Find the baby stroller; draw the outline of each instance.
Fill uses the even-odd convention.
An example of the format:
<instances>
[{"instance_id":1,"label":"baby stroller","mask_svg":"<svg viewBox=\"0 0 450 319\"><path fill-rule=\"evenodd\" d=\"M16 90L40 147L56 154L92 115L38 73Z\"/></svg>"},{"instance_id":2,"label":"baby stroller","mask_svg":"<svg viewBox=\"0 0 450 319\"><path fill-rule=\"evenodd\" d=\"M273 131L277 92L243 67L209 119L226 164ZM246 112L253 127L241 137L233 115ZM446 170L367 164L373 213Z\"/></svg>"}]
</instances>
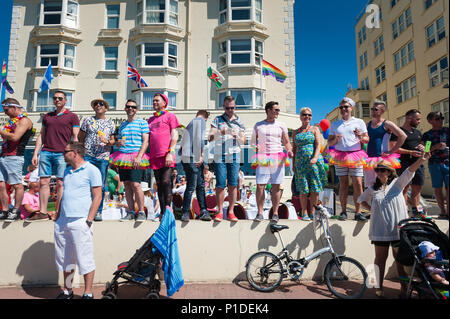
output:
<instances>
[{"instance_id":1,"label":"baby stroller","mask_svg":"<svg viewBox=\"0 0 450 319\"><path fill-rule=\"evenodd\" d=\"M103 296L102 299L116 299L119 285L131 283L148 290L147 299L159 299L159 295L161 284L159 280L155 279L155 276L160 265L161 255L151 242L151 238L149 238L140 249L138 249L128 262L124 262L118 265L117 270L113 273L114 277L111 282L107 282L105 291L102 292ZM124 281L119 282L120 278Z\"/></svg>"},{"instance_id":2,"label":"baby stroller","mask_svg":"<svg viewBox=\"0 0 450 319\"><path fill-rule=\"evenodd\" d=\"M397 257L397 261L404 266L412 267L411 276L404 281L408 284L407 295L407 299L411 298L413 291L416 291L420 299L446 299L442 292L447 291L448 296L449 287L435 281L426 269L425 264L430 263L435 267L441 268L444 272L446 279L448 279L449 268L448 264L449 254L449 239L447 235L440 231L437 225L432 221L424 219L419 220L414 218L400 221L399 225L400 231L400 243ZM419 244L424 241L429 241L440 248L441 256L436 256L436 259L422 259L422 256L418 248Z\"/></svg>"}]
</instances>

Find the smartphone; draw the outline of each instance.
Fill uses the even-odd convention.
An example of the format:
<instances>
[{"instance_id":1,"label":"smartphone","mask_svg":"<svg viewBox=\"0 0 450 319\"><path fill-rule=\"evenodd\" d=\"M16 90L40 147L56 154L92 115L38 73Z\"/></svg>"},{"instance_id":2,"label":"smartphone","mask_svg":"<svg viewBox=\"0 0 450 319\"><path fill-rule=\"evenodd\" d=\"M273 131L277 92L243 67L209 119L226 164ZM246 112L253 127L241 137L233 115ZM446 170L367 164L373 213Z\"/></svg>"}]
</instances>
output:
<instances>
[{"instance_id":1,"label":"smartphone","mask_svg":"<svg viewBox=\"0 0 450 319\"><path fill-rule=\"evenodd\" d=\"M427 141L425 147L424 152L426 153L430 152L431 142L432 141Z\"/></svg>"}]
</instances>

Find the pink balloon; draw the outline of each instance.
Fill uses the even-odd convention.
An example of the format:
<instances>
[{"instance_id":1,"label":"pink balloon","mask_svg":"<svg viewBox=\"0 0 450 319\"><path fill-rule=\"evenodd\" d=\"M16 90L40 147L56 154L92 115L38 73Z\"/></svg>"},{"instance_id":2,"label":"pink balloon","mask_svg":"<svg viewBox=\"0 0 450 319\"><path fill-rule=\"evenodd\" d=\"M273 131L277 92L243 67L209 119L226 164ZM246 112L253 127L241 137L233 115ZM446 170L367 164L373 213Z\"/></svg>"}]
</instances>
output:
<instances>
[{"instance_id":1,"label":"pink balloon","mask_svg":"<svg viewBox=\"0 0 450 319\"><path fill-rule=\"evenodd\" d=\"M320 125L321 129L325 132L330 126L330 124L329 120L325 119L324 119L320 121Z\"/></svg>"}]
</instances>

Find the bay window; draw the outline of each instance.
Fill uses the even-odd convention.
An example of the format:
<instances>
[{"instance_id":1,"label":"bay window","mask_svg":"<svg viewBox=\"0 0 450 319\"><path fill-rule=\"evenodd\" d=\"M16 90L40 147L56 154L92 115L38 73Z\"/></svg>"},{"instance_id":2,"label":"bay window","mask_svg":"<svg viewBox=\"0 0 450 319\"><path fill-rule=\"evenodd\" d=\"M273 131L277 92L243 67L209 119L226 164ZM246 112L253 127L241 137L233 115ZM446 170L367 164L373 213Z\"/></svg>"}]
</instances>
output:
<instances>
[{"instance_id":1,"label":"bay window","mask_svg":"<svg viewBox=\"0 0 450 319\"><path fill-rule=\"evenodd\" d=\"M229 95L233 96L235 99L235 103L237 108L246 109L258 108L262 108L263 104L262 91L257 89L229 89L218 93L218 98L217 109L221 109L223 105L224 98Z\"/></svg>"},{"instance_id":2,"label":"bay window","mask_svg":"<svg viewBox=\"0 0 450 319\"><path fill-rule=\"evenodd\" d=\"M141 109L144 110L153 110L153 98L156 93L161 93L165 94L168 98L168 104L167 108L170 109L176 109L177 105L177 93L175 92L164 89L156 90L146 90L146 89L139 92L138 91L137 101L143 101L139 104L141 104Z\"/></svg>"},{"instance_id":3,"label":"bay window","mask_svg":"<svg viewBox=\"0 0 450 319\"><path fill-rule=\"evenodd\" d=\"M227 22L246 21L254 21L262 23L263 9L262 0L220 0L219 7L219 23L222 24Z\"/></svg>"},{"instance_id":4,"label":"bay window","mask_svg":"<svg viewBox=\"0 0 450 319\"><path fill-rule=\"evenodd\" d=\"M39 26L52 25L63 25L72 28L78 28L79 12L79 6L78 2L71 0L41 0L41 3L39 13Z\"/></svg>"},{"instance_id":5,"label":"bay window","mask_svg":"<svg viewBox=\"0 0 450 319\"><path fill-rule=\"evenodd\" d=\"M171 68L176 69L178 65L178 45L174 43L168 42L152 42L150 43L141 43L136 46L136 67L167 67Z\"/></svg>"},{"instance_id":6,"label":"bay window","mask_svg":"<svg viewBox=\"0 0 450 319\"><path fill-rule=\"evenodd\" d=\"M144 24L163 24L165 23L173 25L178 25L178 0L142 0L137 3L136 23L137 25Z\"/></svg>"},{"instance_id":7,"label":"bay window","mask_svg":"<svg viewBox=\"0 0 450 319\"><path fill-rule=\"evenodd\" d=\"M223 42L219 43L219 67L223 67L227 65L255 65L260 66L262 62L263 56L263 42L255 39L256 38L249 38L245 39L228 39Z\"/></svg>"}]
</instances>

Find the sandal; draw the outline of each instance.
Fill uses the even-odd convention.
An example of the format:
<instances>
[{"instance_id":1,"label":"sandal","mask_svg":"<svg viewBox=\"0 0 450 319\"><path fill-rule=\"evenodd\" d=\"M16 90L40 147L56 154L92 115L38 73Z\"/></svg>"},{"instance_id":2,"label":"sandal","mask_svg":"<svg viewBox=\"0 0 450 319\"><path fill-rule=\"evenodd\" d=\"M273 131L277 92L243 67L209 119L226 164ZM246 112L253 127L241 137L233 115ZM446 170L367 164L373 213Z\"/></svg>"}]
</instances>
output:
<instances>
[{"instance_id":1,"label":"sandal","mask_svg":"<svg viewBox=\"0 0 450 319\"><path fill-rule=\"evenodd\" d=\"M376 289L375 294L378 298L383 298L384 296L384 291L380 289Z\"/></svg>"}]
</instances>

